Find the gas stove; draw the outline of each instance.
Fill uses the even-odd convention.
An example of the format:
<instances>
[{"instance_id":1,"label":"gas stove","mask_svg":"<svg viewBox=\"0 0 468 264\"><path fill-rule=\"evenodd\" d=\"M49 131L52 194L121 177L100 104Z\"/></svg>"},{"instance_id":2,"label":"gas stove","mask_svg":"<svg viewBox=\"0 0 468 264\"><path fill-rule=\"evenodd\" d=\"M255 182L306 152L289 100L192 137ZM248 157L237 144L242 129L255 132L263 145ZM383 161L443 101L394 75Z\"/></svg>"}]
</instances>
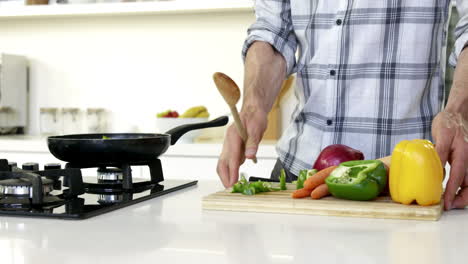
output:
<instances>
[{"instance_id":1,"label":"gas stove","mask_svg":"<svg viewBox=\"0 0 468 264\"><path fill-rule=\"evenodd\" d=\"M129 163L85 164L67 163L64 168L58 163L45 164L43 170L39 170L39 163L23 163L20 169L15 162L9 162L5 159L0 159L0 215L23 216L66 219L84 219L105 213L172 192L195 185L198 181L180 180L164 180L160 159L156 159L144 162ZM132 178L131 166L148 166L150 171L150 180ZM82 177L82 170L92 168L97 168L97 177Z\"/></svg>"}]
</instances>

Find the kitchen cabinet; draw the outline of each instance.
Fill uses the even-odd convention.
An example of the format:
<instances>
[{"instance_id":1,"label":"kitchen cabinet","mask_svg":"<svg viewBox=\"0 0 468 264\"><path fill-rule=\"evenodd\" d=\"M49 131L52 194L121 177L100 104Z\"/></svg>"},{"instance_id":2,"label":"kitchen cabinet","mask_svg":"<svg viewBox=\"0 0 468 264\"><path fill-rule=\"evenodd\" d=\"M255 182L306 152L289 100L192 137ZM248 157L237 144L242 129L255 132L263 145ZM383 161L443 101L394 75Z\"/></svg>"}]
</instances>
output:
<instances>
[{"instance_id":1,"label":"kitchen cabinet","mask_svg":"<svg viewBox=\"0 0 468 264\"><path fill-rule=\"evenodd\" d=\"M71 16L104 16L109 15L116 16L121 15L162 14L179 14L221 12L235 12L248 11L253 12L253 0L199 0L195 1L189 0L173 0L171 1L128 2L104 3L95 3L75 5L74 4L42 5L27 6L15 5L4 5L0 10L0 19L21 18L41 18Z\"/></svg>"},{"instance_id":2,"label":"kitchen cabinet","mask_svg":"<svg viewBox=\"0 0 468 264\"><path fill-rule=\"evenodd\" d=\"M243 76L243 66L239 54L248 27L255 19L252 0L174 0L124 3L67 4L40 6L0 6L0 51L23 55L29 59L30 78L29 85L30 90L27 134L40 135L40 108L104 108L109 112L107 132L155 132L155 114L168 109L186 109L195 105L206 105L213 117L225 114L228 109L223 101L214 99L218 95L211 77L213 72L223 70L238 82ZM184 68L180 68L180 58L187 58ZM111 95L113 100L105 100Z\"/></svg>"}]
</instances>

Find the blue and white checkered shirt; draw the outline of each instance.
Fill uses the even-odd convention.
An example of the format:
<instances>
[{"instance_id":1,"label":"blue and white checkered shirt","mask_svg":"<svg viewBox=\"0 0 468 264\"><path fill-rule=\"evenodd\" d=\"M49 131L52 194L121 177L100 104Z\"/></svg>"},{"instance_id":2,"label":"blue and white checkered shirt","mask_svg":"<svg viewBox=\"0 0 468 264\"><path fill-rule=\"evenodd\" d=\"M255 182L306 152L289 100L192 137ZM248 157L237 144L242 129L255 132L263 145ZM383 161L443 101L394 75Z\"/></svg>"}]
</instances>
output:
<instances>
[{"instance_id":1,"label":"blue and white checkered shirt","mask_svg":"<svg viewBox=\"0 0 468 264\"><path fill-rule=\"evenodd\" d=\"M297 176L300 169L310 168L322 149L331 144L340 143L361 150L367 160L389 155L396 144L401 140L419 138L431 139L431 124L435 115L441 110L444 98L443 64L445 64L442 46L445 42L450 5L450 0L255 0L256 21L249 29L243 52L243 57L254 40L268 42L283 55L287 63L287 74L298 73L295 94L298 100L291 122L278 143L277 152L284 166ZM458 0L457 5L461 18L455 33L456 43L451 59L454 65L463 47L468 41L468 0Z\"/></svg>"}]
</instances>

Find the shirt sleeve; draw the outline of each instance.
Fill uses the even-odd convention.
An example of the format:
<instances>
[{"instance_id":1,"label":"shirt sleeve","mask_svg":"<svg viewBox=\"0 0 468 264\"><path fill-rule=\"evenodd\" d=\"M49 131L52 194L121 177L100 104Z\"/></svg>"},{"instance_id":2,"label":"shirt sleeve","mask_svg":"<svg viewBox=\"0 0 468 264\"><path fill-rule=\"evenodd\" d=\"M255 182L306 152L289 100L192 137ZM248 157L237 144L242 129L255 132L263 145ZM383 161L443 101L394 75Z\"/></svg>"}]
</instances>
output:
<instances>
[{"instance_id":1,"label":"shirt sleeve","mask_svg":"<svg viewBox=\"0 0 468 264\"><path fill-rule=\"evenodd\" d=\"M288 75L294 72L296 67L296 60L295 55L297 47L297 41L294 33L291 19L290 4L290 0L255 0L255 9L256 21L251 25L247 31L248 35L244 43L242 51L242 56L244 61L248 50L252 43L256 41L262 41L271 44L284 58L287 64L287 75Z\"/></svg>"},{"instance_id":2,"label":"shirt sleeve","mask_svg":"<svg viewBox=\"0 0 468 264\"><path fill-rule=\"evenodd\" d=\"M460 54L463 49L468 43L468 0L457 0L456 5L460 18L455 29L454 35L455 39L455 46L453 51L449 59L449 63L453 66L457 65L458 58Z\"/></svg>"}]
</instances>

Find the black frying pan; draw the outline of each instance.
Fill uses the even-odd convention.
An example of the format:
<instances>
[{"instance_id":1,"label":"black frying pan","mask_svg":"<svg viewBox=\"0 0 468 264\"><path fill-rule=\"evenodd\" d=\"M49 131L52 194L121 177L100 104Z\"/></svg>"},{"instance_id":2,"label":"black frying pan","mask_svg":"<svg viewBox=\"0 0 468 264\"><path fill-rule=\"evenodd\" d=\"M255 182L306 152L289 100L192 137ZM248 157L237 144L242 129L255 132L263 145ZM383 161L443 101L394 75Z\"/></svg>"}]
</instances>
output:
<instances>
[{"instance_id":1,"label":"black frying pan","mask_svg":"<svg viewBox=\"0 0 468 264\"><path fill-rule=\"evenodd\" d=\"M63 161L75 163L91 164L119 163L117 162L135 163L153 160L165 152L171 145L175 144L180 137L191 130L213 127L223 126L228 123L228 116L222 116L218 118L207 122L182 125L172 129L163 134L126 133L88 134L81 134L57 136L52 136L47 138L48 147L51 153L57 158Z\"/></svg>"}]
</instances>

